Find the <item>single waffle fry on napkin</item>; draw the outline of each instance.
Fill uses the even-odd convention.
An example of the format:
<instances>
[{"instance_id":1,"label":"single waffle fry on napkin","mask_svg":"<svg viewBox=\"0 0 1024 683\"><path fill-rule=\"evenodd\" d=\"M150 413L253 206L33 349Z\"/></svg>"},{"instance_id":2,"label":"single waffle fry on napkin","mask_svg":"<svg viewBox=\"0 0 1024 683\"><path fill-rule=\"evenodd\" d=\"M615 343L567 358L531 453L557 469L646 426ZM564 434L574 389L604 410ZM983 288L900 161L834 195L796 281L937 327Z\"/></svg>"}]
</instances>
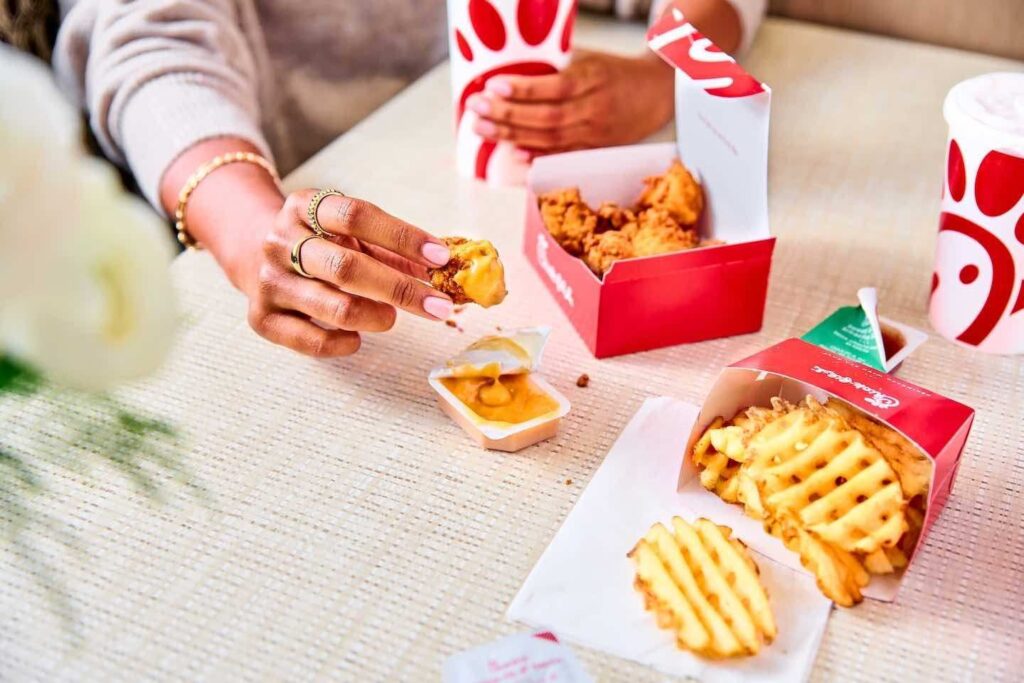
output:
<instances>
[{"instance_id":1,"label":"single waffle fry on napkin","mask_svg":"<svg viewBox=\"0 0 1024 683\"><path fill-rule=\"evenodd\" d=\"M668 397L648 399L624 430L511 604L507 614L510 619L557 632L562 639L644 664L667 674L696 677L703 681L804 681L808 676L826 626L832 603L819 592L812 576L753 552L777 627L777 636L754 656L723 660L706 659L677 647L675 633L658 627L655 616L644 608L644 598L634 589L635 569L627 554L654 523L678 516L692 522L700 515L684 504L693 491L676 492L678 474L689 433L698 414L698 407ZM743 542L744 536L738 529L733 535Z\"/></svg>"}]
</instances>

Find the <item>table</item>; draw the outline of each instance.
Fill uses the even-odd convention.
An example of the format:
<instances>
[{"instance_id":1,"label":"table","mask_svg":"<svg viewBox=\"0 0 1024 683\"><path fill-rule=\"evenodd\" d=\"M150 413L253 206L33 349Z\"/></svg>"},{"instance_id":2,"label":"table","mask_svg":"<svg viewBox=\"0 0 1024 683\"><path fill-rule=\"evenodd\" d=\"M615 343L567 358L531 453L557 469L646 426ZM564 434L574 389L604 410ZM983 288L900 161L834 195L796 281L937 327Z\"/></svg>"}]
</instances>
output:
<instances>
[{"instance_id":1,"label":"table","mask_svg":"<svg viewBox=\"0 0 1024 683\"><path fill-rule=\"evenodd\" d=\"M768 20L748 60L749 69L774 87L770 189L771 222L779 238L764 328L760 333L600 361L593 360L521 255L522 190L494 190L454 176L446 68L435 69L287 178L287 187L338 186L440 234L478 234L494 240L508 265L509 301L493 311L467 310L459 320L465 332L405 316L391 334L368 338L357 358L322 363L267 345L246 328L244 300L229 287L206 253L185 253L173 266L185 316L180 342L161 376L121 392L124 399L177 423L186 436L185 468L208 494L193 497L168 483L165 504L153 506L107 469L80 475L62 470L40 507L79 536L81 550L55 557L80 620L80 640L71 643L30 573L9 554L0 555L0 679L250 679L435 680L447 655L524 628L504 621L504 610L622 428L646 396L670 395L698 403L721 366L788 336L800 335L867 284L878 286L886 315L924 328L946 131L939 111L944 91L963 77L1020 63L780 20ZM967 403L979 411L954 494L892 606L873 602L834 612L814 672L815 680L983 680L1016 677L1024 666L1024 420L1024 365L1020 358L985 356L933 338L906 363L901 376ZM513 456L480 451L435 406L424 376L431 366L497 325L508 327L538 323L556 327L544 372L575 406L558 438ZM582 43L629 51L640 43L643 27L583 20L579 31ZM576 647L587 669L600 680L656 681L662 677L640 666ZM52 432L53 417L39 404L11 423L15 435ZM573 385L583 371L593 379L586 390Z\"/></svg>"}]
</instances>

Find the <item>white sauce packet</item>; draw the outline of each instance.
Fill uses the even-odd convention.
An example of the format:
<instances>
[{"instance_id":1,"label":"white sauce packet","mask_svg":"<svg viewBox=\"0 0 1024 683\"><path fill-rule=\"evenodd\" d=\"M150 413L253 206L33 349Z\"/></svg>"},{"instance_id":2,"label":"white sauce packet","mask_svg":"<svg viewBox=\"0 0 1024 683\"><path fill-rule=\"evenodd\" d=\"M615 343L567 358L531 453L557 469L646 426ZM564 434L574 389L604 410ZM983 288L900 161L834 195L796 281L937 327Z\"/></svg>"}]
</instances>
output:
<instances>
[{"instance_id":1,"label":"white sauce packet","mask_svg":"<svg viewBox=\"0 0 1024 683\"><path fill-rule=\"evenodd\" d=\"M586 673L569 648L559 643L553 634L542 631L514 635L453 655L446 660L442 675L442 683L590 683L593 679Z\"/></svg>"}]
</instances>

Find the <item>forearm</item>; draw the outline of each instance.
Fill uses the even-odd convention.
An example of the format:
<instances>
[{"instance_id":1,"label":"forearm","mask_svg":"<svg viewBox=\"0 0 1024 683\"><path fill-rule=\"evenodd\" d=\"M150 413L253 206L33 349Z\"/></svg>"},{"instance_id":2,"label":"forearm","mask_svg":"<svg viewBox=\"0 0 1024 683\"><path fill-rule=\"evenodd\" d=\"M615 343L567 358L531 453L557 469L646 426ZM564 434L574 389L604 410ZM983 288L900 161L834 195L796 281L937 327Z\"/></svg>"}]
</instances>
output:
<instances>
[{"instance_id":1,"label":"forearm","mask_svg":"<svg viewBox=\"0 0 1024 683\"><path fill-rule=\"evenodd\" d=\"M106 156L130 168L144 195L157 208L162 204L160 182L170 165L199 141L220 137L243 138L269 156L269 146L262 137L257 63L238 13L240 4L230 0L81 0L73 3L65 0L65 6L72 5L62 23L54 55L54 67L64 86L88 112L91 127Z\"/></svg>"},{"instance_id":2,"label":"forearm","mask_svg":"<svg viewBox=\"0 0 1024 683\"><path fill-rule=\"evenodd\" d=\"M651 22L655 21L670 3L681 9L687 20L721 49L733 55L744 43L744 22L730 0L667 0L655 0L651 7ZM763 0L738 0L742 2L759 2L763 5Z\"/></svg>"},{"instance_id":3,"label":"forearm","mask_svg":"<svg viewBox=\"0 0 1024 683\"><path fill-rule=\"evenodd\" d=\"M676 3L681 7L687 19L707 37L724 51L732 53L738 48L742 41L742 27L740 18L730 2L726 0L680 0ZM674 69L652 50L647 50L641 62L644 66L642 71L648 76L644 80L649 88L648 99L658 110L658 118L663 124L671 118L673 107ZM652 12L660 11L667 3L656 3Z\"/></svg>"},{"instance_id":4,"label":"forearm","mask_svg":"<svg viewBox=\"0 0 1024 683\"><path fill-rule=\"evenodd\" d=\"M687 20L722 50L733 55L740 46L743 39L742 24L739 16L732 4L726 0L677 0Z\"/></svg>"},{"instance_id":5,"label":"forearm","mask_svg":"<svg viewBox=\"0 0 1024 683\"><path fill-rule=\"evenodd\" d=\"M262 242L284 200L273 179L263 168L251 163L239 162L223 166L210 173L196 188L189 199L185 218L189 233L213 255L236 287L249 294L255 285ZM175 159L162 176L160 184L160 201L166 212L173 217L181 188L201 165L222 154L239 151L260 152L255 145L243 139L223 137L200 141Z\"/></svg>"}]
</instances>

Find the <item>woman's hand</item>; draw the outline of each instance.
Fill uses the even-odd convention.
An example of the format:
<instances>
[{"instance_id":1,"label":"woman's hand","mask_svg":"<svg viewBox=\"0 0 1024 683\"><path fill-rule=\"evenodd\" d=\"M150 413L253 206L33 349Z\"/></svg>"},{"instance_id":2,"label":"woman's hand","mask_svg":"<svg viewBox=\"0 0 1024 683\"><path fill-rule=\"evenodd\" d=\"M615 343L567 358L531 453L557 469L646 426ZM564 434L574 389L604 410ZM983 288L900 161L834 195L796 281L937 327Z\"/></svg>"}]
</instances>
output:
<instances>
[{"instance_id":1,"label":"woman's hand","mask_svg":"<svg viewBox=\"0 0 1024 683\"><path fill-rule=\"evenodd\" d=\"M630 143L654 133L670 120L673 110L673 70L654 54L631 58L581 50L569 67L560 73L542 76L495 76L488 81L484 92L471 96L466 105L481 117L474 130L485 138L512 142L531 153L543 153Z\"/></svg>"},{"instance_id":2,"label":"woman's hand","mask_svg":"<svg viewBox=\"0 0 1024 683\"><path fill-rule=\"evenodd\" d=\"M350 355L359 349L361 332L384 332L395 324L397 308L430 319L444 320L450 316L454 306L449 298L420 281L427 277L427 268L444 265L449 259L448 249L431 235L383 211L369 202L346 196L329 195L318 204L317 221L332 237L308 239L300 249L301 265L311 278L302 277L291 265L292 247L313 232L306 211L316 190L293 192L284 202L250 267L256 276L242 279L250 281L248 322L255 331L267 339L310 356L327 357Z\"/></svg>"},{"instance_id":3,"label":"woman's hand","mask_svg":"<svg viewBox=\"0 0 1024 683\"><path fill-rule=\"evenodd\" d=\"M421 281L427 277L427 268L446 265L450 252L438 239L358 198L327 195L318 205L317 220L330 237L309 240L301 247L301 264L311 278L300 276L291 265L291 250L298 241L314 233L306 212L316 190L301 190L284 198L267 172L252 163L232 163L215 170L198 185L187 204L186 221L190 234L212 253L233 284L249 298L248 322L256 332L269 340L314 357L331 357L352 354L360 347L360 332L383 332L394 326L397 308L430 319L449 319L454 307L449 298ZM199 142L179 156L165 173L161 183L161 202L172 216L180 189L197 167L218 155L236 151L260 152L253 144L239 138L214 138Z\"/></svg>"}]
</instances>

